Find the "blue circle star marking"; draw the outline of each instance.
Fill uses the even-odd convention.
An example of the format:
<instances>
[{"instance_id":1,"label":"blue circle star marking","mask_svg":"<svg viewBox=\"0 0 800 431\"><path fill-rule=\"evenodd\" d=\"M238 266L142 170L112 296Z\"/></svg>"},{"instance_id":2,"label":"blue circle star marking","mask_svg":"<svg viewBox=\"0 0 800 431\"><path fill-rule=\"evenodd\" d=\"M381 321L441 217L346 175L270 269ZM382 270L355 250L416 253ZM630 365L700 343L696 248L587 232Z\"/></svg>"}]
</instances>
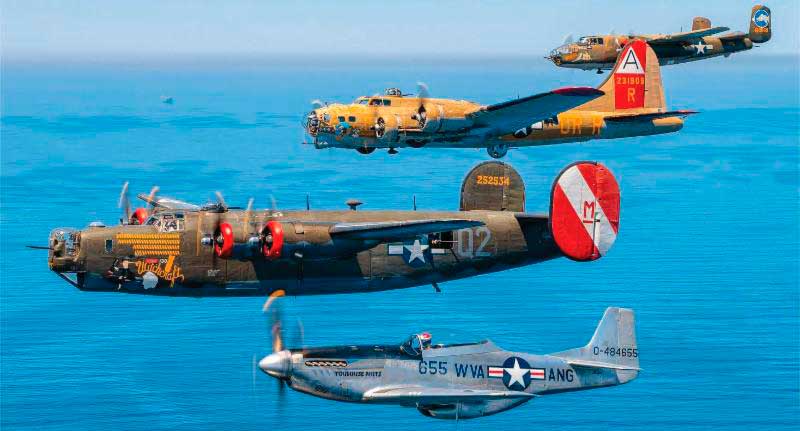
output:
<instances>
[{"instance_id":1,"label":"blue circle star marking","mask_svg":"<svg viewBox=\"0 0 800 431\"><path fill-rule=\"evenodd\" d=\"M530 385L531 381L530 365L524 359L517 357L510 357L503 362L503 383L509 390L523 391Z\"/></svg>"}]
</instances>

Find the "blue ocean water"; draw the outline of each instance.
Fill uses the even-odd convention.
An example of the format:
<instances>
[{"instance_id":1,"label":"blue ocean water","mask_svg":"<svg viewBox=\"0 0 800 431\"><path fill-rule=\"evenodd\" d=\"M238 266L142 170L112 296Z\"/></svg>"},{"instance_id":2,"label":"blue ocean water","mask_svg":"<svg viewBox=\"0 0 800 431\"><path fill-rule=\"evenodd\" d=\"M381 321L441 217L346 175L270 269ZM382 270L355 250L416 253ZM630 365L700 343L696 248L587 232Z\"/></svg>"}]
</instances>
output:
<instances>
[{"instance_id":1,"label":"blue ocean water","mask_svg":"<svg viewBox=\"0 0 800 431\"><path fill-rule=\"evenodd\" d=\"M434 96L472 99L488 103L571 84L596 85L602 78L590 72L559 70L537 59L422 60L234 59L103 64L2 64L2 151L0 295L0 425L4 429L269 429L294 427L328 429L498 429L502 427L545 429L795 429L800 421L799 180L800 69L797 57L760 57L751 53L663 69L667 98L672 108L700 110L679 134L515 150L507 158L526 180L529 211L546 211L551 181L564 165L578 159L600 160L614 170L623 191L621 234L609 256L586 264L562 259L516 270L443 284L441 294L428 287L370 294L284 298L286 320L302 319L306 345L393 342L418 329L444 327L488 337L507 349L546 353L586 344L606 305L635 308L643 373L626 386L543 397L504 414L455 424L432 422L412 409L337 403L289 391L279 398L276 382L253 369L253 360L269 350L269 334L259 298L161 298L76 291L47 270L45 254L23 245L45 243L50 228L118 220L117 197L122 183L130 180L132 192L146 192L156 183L166 195L203 203L220 189L229 203L244 205L251 195L264 208L273 194L280 208L302 208L309 192L313 209L343 208L346 198L360 198L368 209L409 209L415 193L419 208L456 209L461 178L471 166L488 158L483 150L403 150L395 157L380 151L366 157L347 151L319 151L303 144L299 123L311 100L345 101L395 85L411 91L417 80L427 82ZM162 95L174 96L175 105L161 104Z\"/></svg>"}]
</instances>

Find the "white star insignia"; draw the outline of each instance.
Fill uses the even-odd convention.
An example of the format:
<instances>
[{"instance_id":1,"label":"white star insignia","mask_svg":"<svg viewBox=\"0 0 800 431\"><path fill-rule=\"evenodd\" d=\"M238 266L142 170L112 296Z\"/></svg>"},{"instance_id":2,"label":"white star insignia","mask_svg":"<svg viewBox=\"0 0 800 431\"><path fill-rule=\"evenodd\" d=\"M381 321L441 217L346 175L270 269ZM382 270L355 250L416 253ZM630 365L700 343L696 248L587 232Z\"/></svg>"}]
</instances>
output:
<instances>
[{"instance_id":1,"label":"white star insignia","mask_svg":"<svg viewBox=\"0 0 800 431\"><path fill-rule=\"evenodd\" d=\"M705 54L705 50L708 49L709 51L714 49L712 45L707 45L702 42L699 42L695 45L689 45L696 49L696 53L697 55L701 54Z\"/></svg>"},{"instance_id":2,"label":"white star insignia","mask_svg":"<svg viewBox=\"0 0 800 431\"><path fill-rule=\"evenodd\" d=\"M418 259L422 262L425 263L424 251L428 248L428 245L422 245L418 239L411 245L406 245L403 247L410 252L408 263L410 263Z\"/></svg>"},{"instance_id":3,"label":"white star insignia","mask_svg":"<svg viewBox=\"0 0 800 431\"><path fill-rule=\"evenodd\" d=\"M509 387L513 386L515 382L519 383L521 387L525 387L524 376L525 374L530 372L530 370L520 368L519 364L517 359L515 359L513 368L505 368L504 370L510 375L510 379L508 385Z\"/></svg>"}]
</instances>

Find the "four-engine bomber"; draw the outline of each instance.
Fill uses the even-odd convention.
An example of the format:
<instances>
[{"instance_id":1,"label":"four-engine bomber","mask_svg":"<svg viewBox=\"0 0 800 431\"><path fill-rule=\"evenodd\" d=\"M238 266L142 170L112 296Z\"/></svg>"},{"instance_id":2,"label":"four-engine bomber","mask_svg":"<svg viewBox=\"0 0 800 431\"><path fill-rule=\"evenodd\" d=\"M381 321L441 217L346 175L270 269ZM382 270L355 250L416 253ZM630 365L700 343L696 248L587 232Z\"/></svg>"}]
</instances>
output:
<instances>
[{"instance_id":1,"label":"four-engine bomber","mask_svg":"<svg viewBox=\"0 0 800 431\"><path fill-rule=\"evenodd\" d=\"M525 213L525 189L520 175L509 165L498 162L485 162L475 167L463 180L460 211L357 211L359 202L347 202L353 209L340 211L301 211L257 210L229 208L224 201L200 207L164 197L139 195L153 207L126 211L122 225L110 227L94 224L81 231L67 228L54 229L49 237L49 267L81 290L184 296L265 295L280 291L293 295L380 291L429 284L439 289L436 283L522 266L564 256L581 261L597 259L609 251L619 229L619 188L611 172L602 165L591 161L572 164L559 174L553 186L549 213ZM74 280L64 273L76 273Z\"/></svg>"}]
</instances>

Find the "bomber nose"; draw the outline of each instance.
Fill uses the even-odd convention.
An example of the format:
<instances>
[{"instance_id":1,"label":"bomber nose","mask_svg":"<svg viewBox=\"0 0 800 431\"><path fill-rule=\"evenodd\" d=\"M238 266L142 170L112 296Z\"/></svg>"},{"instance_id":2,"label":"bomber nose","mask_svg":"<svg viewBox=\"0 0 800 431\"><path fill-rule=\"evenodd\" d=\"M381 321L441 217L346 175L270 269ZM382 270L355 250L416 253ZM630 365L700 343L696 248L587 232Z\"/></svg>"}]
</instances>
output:
<instances>
[{"instance_id":1,"label":"bomber nose","mask_svg":"<svg viewBox=\"0 0 800 431\"><path fill-rule=\"evenodd\" d=\"M311 111L306 118L306 122L305 127L307 132L312 136L316 136L319 126L319 119L317 115L316 111Z\"/></svg>"},{"instance_id":2,"label":"bomber nose","mask_svg":"<svg viewBox=\"0 0 800 431\"><path fill-rule=\"evenodd\" d=\"M285 379L289 377L291 365L291 352L287 350L283 350L271 354L261 359L258 365L261 370L270 376L281 379Z\"/></svg>"}]
</instances>

